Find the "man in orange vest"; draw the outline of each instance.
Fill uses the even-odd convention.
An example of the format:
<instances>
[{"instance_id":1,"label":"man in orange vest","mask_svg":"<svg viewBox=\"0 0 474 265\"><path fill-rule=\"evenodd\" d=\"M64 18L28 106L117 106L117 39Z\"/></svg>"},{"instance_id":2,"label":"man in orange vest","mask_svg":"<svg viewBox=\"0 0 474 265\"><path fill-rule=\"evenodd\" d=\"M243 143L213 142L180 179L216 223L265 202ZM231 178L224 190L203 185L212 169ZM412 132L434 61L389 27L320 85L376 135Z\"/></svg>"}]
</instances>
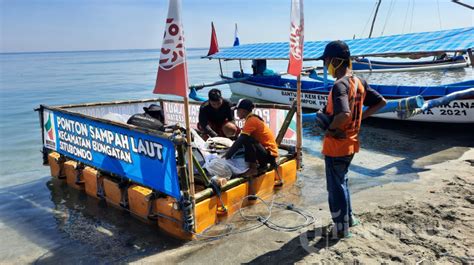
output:
<instances>
[{"instance_id":1,"label":"man in orange vest","mask_svg":"<svg viewBox=\"0 0 474 265\"><path fill-rule=\"evenodd\" d=\"M324 60L324 64L328 71L336 80L329 94L325 113L333 118L324 136L322 152L325 156L325 164L327 185L329 206L334 224L333 231L338 238L350 237L349 228L358 224L358 220L353 217L347 175L349 166L355 153L359 151L359 142L358 135L362 119L370 116L386 105L386 100L376 91L371 88L366 81L354 76L352 70L349 47L342 41L332 41L326 45L323 55L319 59ZM364 105L369 107L363 110Z\"/></svg>"}]
</instances>

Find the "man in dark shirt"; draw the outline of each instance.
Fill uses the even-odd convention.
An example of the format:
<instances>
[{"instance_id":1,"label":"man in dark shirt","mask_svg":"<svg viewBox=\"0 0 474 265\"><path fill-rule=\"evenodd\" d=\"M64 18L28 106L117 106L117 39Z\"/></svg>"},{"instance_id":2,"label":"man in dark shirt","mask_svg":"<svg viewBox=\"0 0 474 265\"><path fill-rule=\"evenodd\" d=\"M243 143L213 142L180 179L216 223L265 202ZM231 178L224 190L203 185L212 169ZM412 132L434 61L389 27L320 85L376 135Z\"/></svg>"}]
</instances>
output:
<instances>
[{"instance_id":1,"label":"man in dark shirt","mask_svg":"<svg viewBox=\"0 0 474 265\"><path fill-rule=\"evenodd\" d=\"M231 108L231 103L227 100L222 98L220 90L216 89L211 89L208 94L209 100L203 103L200 108L199 115L198 129L211 137L216 137L216 136L233 138L237 135L239 130L234 121L234 116L233 112Z\"/></svg>"},{"instance_id":2,"label":"man in dark shirt","mask_svg":"<svg viewBox=\"0 0 474 265\"><path fill-rule=\"evenodd\" d=\"M339 41L335 41L328 43L323 54L319 59L324 60L324 64L328 71L336 80L329 94L325 114L333 117L325 133L322 152L325 156L325 164L327 185L329 206L334 224L334 232L337 238L350 237L349 228L358 224L358 220L352 215L352 211L347 173L354 154L359 151L359 142L358 135L362 119L375 113L386 104L385 99L376 91L370 88L366 81L353 75L349 48L346 43ZM369 107L364 110L364 105Z\"/></svg>"}]
</instances>

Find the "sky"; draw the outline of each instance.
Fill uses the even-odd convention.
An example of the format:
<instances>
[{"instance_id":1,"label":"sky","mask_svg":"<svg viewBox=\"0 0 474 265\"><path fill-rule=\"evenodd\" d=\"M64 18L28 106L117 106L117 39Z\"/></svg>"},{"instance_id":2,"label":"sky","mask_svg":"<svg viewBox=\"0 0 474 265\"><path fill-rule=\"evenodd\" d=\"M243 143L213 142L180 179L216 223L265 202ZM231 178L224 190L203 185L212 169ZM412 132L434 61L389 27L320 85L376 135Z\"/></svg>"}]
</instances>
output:
<instances>
[{"instance_id":1,"label":"sky","mask_svg":"<svg viewBox=\"0 0 474 265\"><path fill-rule=\"evenodd\" d=\"M0 0L0 52L68 51L87 50L149 49L160 49L168 7L168 0ZM263 42L288 41L289 37L290 4L291 0L182 0L183 22L187 48L209 48L211 20L215 24L219 45L223 47L232 45L235 22L238 26L241 44ZM464 27L472 27L474 23L474 11L447 0L382 0L372 36L388 35ZM304 0L305 22L305 40L320 40L347 39L368 36L376 0ZM467 4L474 5L474 0L463 0Z\"/></svg>"}]
</instances>

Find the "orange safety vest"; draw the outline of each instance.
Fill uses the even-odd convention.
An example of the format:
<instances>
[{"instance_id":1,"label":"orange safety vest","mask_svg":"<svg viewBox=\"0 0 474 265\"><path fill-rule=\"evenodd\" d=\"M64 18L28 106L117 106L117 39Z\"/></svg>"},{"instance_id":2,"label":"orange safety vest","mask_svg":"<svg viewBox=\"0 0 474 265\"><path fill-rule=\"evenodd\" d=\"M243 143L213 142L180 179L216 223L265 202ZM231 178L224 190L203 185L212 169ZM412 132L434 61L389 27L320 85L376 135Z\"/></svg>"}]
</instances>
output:
<instances>
[{"instance_id":1,"label":"orange safety vest","mask_svg":"<svg viewBox=\"0 0 474 265\"><path fill-rule=\"evenodd\" d=\"M345 132L346 138L340 140L330 136L324 136L322 153L327 156L336 157L351 155L359 151L359 145L358 134L360 127L362 118L363 104L365 97L365 88L360 79L356 77L351 77L349 80L349 85L348 96L351 118L346 121L339 129ZM326 114L333 115L333 108L332 89L328 97L328 102L326 108Z\"/></svg>"}]
</instances>

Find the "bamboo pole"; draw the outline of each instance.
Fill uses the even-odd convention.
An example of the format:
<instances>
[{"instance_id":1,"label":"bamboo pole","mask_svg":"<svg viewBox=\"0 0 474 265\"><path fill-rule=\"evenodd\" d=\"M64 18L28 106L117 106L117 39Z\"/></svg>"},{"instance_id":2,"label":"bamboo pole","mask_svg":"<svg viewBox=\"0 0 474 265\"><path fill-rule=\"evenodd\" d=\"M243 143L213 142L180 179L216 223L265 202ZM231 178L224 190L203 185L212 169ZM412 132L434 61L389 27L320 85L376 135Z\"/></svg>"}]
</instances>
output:
<instances>
[{"instance_id":1,"label":"bamboo pole","mask_svg":"<svg viewBox=\"0 0 474 265\"><path fill-rule=\"evenodd\" d=\"M301 95L301 74L299 74L297 78L297 112L296 110L297 116L297 141L296 145L297 157L297 169L301 171L302 165L302 157L301 159L302 153L302 122Z\"/></svg>"},{"instance_id":2,"label":"bamboo pole","mask_svg":"<svg viewBox=\"0 0 474 265\"><path fill-rule=\"evenodd\" d=\"M193 228L195 232L197 224L195 208L196 202L195 197L195 193L194 174L192 145L191 132L189 114L189 99L187 94L184 98L185 123L186 125L186 140L188 155L188 166L189 188L189 193L191 198L192 210L191 209L194 222L193 223Z\"/></svg>"},{"instance_id":3,"label":"bamboo pole","mask_svg":"<svg viewBox=\"0 0 474 265\"><path fill-rule=\"evenodd\" d=\"M192 147L191 142L192 144L191 137L191 131L189 117L189 100L187 96L185 96L184 99L185 123L186 121L186 138L188 154L188 173L190 188L190 194L192 197L193 203L194 205L194 197L195 193L194 180L193 158Z\"/></svg>"},{"instance_id":4,"label":"bamboo pole","mask_svg":"<svg viewBox=\"0 0 474 265\"><path fill-rule=\"evenodd\" d=\"M296 106L297 102L295 101L293 101L293 102L290 109L287 114L283 123L280 129L276 138L276 142L280 148L280 146L282 141L285 135L293 117L296 111Z\"/></svg>"}]
</instances>

